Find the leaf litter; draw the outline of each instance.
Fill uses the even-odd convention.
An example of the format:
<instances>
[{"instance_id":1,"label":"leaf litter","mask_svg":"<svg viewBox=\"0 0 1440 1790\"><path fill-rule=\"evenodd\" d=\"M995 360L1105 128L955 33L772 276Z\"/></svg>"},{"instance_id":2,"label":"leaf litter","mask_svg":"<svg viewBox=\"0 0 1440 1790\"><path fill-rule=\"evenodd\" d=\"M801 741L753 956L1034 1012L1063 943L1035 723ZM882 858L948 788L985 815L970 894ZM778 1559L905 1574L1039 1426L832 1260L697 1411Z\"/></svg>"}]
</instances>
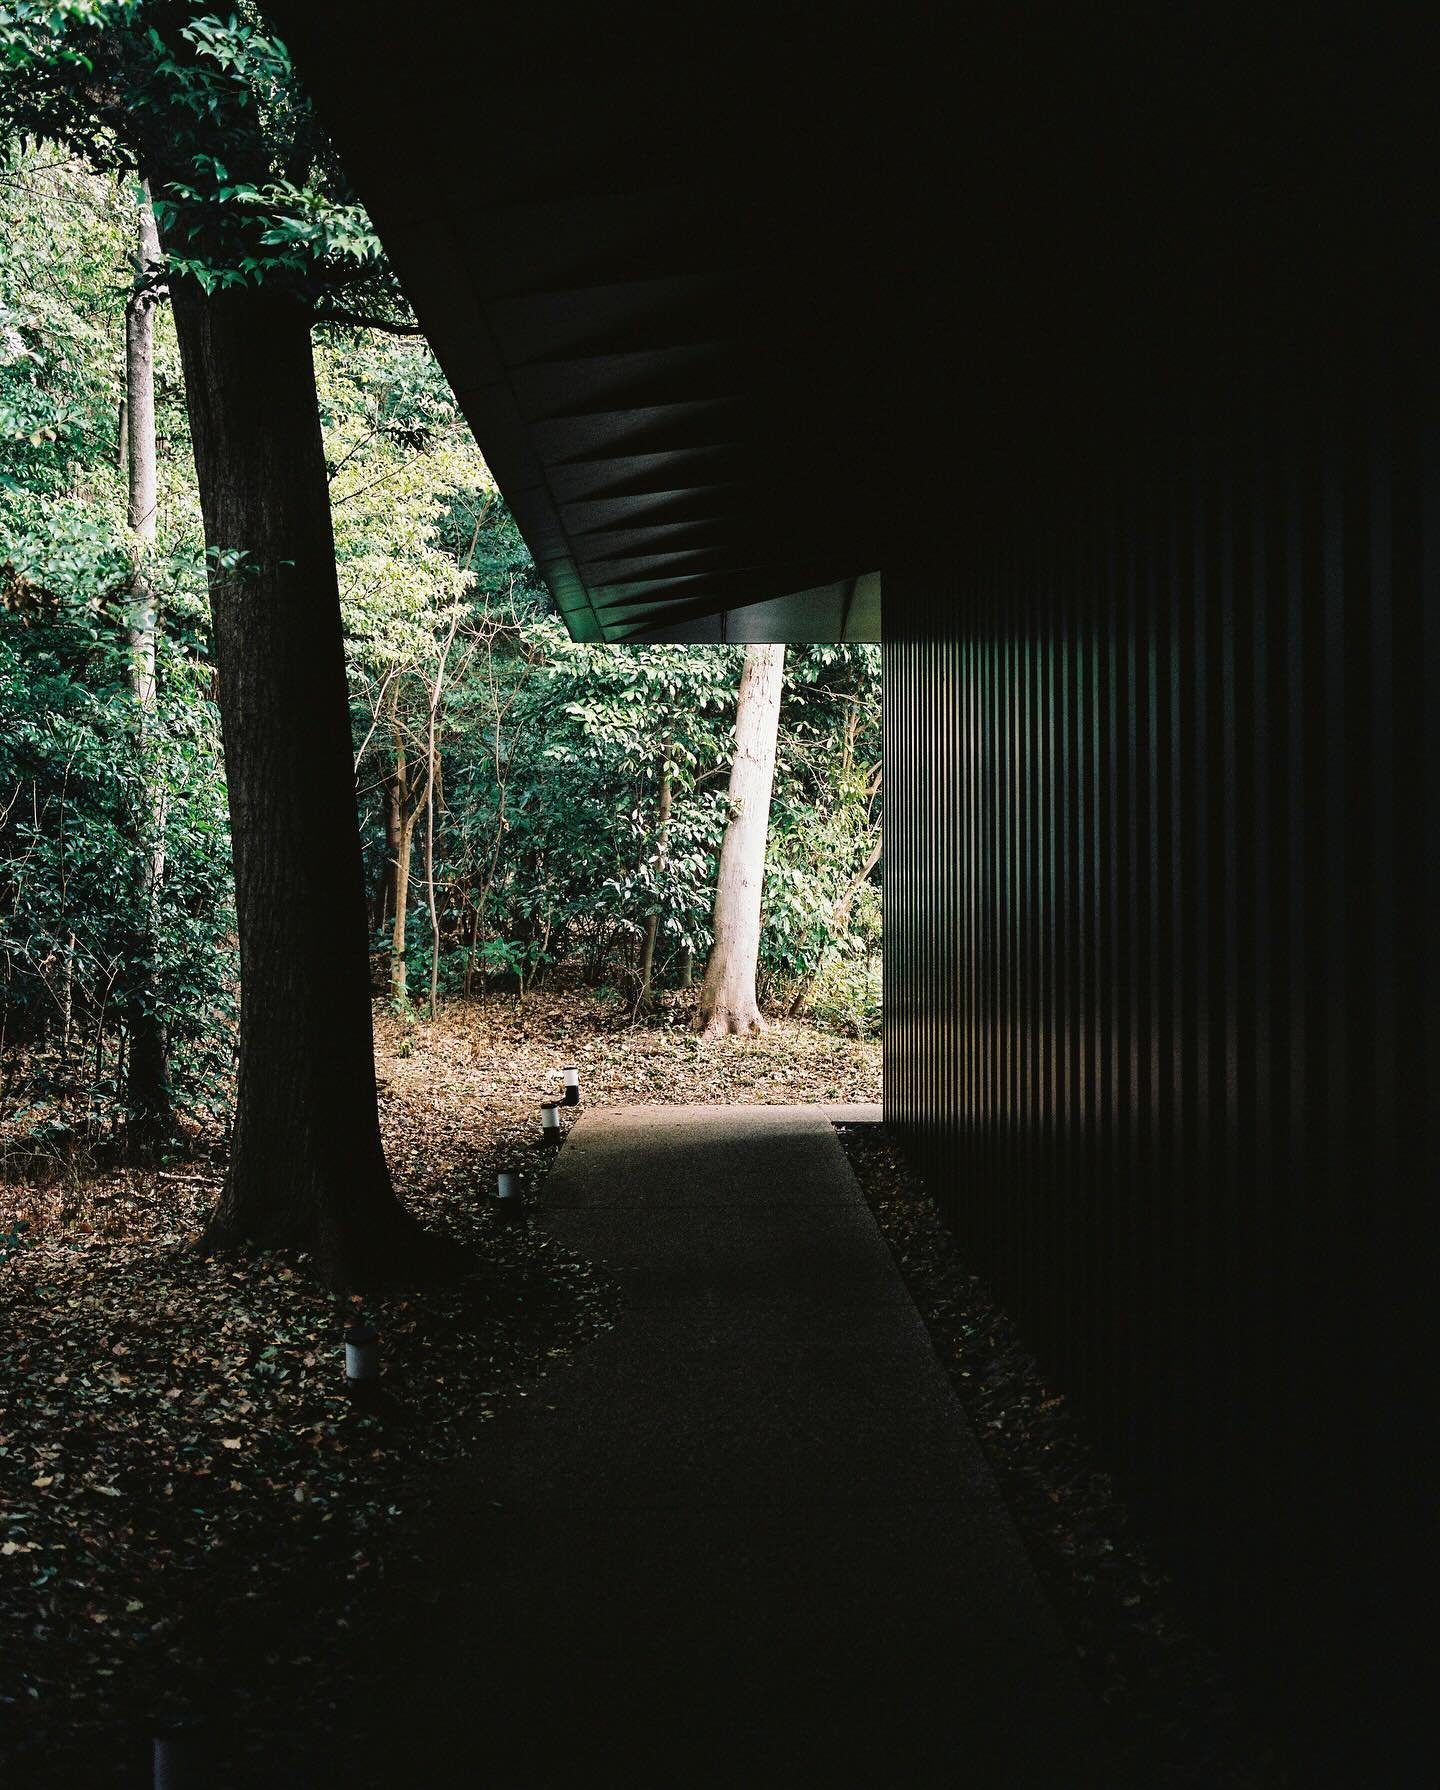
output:
<instances>
[{"instance_id":1,"label":"leaf litter","mask_svg":"<svg viewBox=\"0 0 1440 1790\"><path fill-rule=\"evenodd\" d=\"M377 1092L396 1192L423 1223L470 1246L475 1268L452 1285L361 1301L336 1297L300 1253L204 1259L193 1248L223 1178L223 1151L197 1140L195 1161L161 1170L109 1170L0 1184L0 1199L29 1225L26 1246L0 1273L0 1761L23 1767L26 1786L138 1783L151 1722L168 1708L203 1706L228 1679L251 1747L265 1748L265 1675L310 1671L324 1633L355 1624L437 1474L489 1423L502 1423L618 1314L615 1283L534 1227L500 1224L490 1197L498 1168L514 1169L532 1197L554 1158L539 1142L538 1103L570 1063L580 1067L584 1106L645 1102L855 1101L879 1099L880 1047L786 1020L756 1039L701 1042L688 1032L686 1003L672 999L655 1023L634 1027L622 1002L564 990L445 1003L433 1024L376 1011ZM358 1311L380 1330L384 1374L376 1400L357 1404L345 1392L342 1338ZM335 1702L340 1690L315 1683L316 1702Z\"/></svg>"}]
</instances>

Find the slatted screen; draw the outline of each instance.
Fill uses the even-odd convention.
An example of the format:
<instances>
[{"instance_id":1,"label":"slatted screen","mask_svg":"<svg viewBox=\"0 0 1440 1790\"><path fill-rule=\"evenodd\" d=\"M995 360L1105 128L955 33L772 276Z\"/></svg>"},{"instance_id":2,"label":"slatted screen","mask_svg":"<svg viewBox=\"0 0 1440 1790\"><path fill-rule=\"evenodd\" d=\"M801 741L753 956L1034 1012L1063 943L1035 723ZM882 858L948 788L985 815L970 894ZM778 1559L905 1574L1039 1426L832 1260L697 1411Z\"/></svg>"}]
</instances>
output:
<instances>
[{"instance_id":1,"label":"slatted screen","mask_svg":"<svg viewBox=\"0 0 1440 1790\"><path fill-rule=\"evenodd\" d=\"M1053 1379L1076 1397L1206 1614L1247 1648L1263 1683L1321 1745L1375 1718L1404 1628L1406 1549L1418 1538L1413 1364L1426 1289L1413 1268L1414 1216L1435 1164L1424 1152L1425 1014L1434 971L1434 811L1422 787L1426 583L1432 598L1440 540L1435 467L1419 431L1363 417L1298 441L1161 452L1063 495L1042 488L947 543L943 567L914 562L886 573L886 1100L972 1260L1021 1322Z\"/></svg>"}]
</instances>

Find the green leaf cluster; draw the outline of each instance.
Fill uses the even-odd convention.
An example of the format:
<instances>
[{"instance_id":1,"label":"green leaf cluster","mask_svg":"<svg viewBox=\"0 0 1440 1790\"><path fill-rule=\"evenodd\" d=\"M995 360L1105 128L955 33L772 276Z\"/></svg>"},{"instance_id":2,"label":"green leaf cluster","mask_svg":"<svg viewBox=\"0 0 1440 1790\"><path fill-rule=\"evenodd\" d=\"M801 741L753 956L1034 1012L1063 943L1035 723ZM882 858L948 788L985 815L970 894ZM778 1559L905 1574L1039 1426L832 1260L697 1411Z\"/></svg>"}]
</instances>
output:
<instances>
[{"instance_id":1,"label":"green leaf cluster","mask_svg":"<svg viewBox=\"0 0 1440 1790\"><path fill-rule=\"evenodd\" d=\"M317 315L336 305L392 326L410 327L411 319L367 215L348 186L282 42L269 31L255 7L241 4L223 15L175 0L5 0L0 7L0 136L56 146L98 169L134 172L149 181L167 264L149 272L152 279L191 277L208 292L263 284L293 297Z\"/></svg>"}]
</instances>

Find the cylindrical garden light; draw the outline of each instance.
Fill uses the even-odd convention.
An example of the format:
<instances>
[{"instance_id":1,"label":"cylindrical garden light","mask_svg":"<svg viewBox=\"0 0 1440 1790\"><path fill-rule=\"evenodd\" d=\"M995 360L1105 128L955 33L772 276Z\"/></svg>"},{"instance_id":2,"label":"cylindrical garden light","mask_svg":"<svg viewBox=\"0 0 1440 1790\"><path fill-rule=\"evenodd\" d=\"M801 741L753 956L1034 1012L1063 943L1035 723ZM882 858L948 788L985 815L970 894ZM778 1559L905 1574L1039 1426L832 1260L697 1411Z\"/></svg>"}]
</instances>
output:
<instances>
[{"instance_id":1,"label":"cylindrical garden light","mask_svg":"<svg viewBox=\"0 0 1440 1790\"><path fill-rule=\"evenodd\" d=\"M501 1221L511 1223L524 1222L525 1217L524 1204L519 1175L512 1171L501 1171L497 1173L496 1196L496 1210Z\"/></svg>"},{"instance_id":2,"label":"cylindrical garden light","mask_svg":"<svg viewBox=\"0 0 1440 1790\"><path fill-rule=\"evenodd\" d=\"M554 1099L547 1099L541 1103L542 1140L545 1144L552 1147L558 1147L563 1139L563 1129L560 1116L560 1102Z\"/></svg>"},{"instance_id":3,"label":"cylindrical garden light","mask_svg":"<svg viewBox=\"0 0 1440 1790\"><path fill-rule=\"evenodd\" d=\"M345 1333L345 1360L347 1385L353 1392L372 1387L378 1382L380 1371L379 1335L374 1325L357 1320Z\"/></svg>"},{"instance_id":4,"label":"cylindrical garden light","mask_svg":"<svg viewBox=\"0 0 1440 1790\"><path fill-rule=\"evenodd\" d=\"M563 1071L564 1085L564 1104L569 1107L578 1106L580 1099L580 1079L578 1066L566 1066Z\"/></svg>"}]
</instances>

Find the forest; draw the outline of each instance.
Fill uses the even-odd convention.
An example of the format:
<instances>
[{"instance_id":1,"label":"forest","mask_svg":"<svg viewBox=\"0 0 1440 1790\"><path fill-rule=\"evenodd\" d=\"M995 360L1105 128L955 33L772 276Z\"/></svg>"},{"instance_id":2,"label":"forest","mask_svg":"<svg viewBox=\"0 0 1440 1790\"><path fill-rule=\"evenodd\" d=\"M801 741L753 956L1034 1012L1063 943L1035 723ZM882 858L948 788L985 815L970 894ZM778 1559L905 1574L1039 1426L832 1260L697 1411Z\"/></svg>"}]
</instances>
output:
<instances>
[{"instance_id":1,"label":"forest","mask_svg":"<svg viewBox=\"0 0 1440 1790\"><path fill-rule=\"evenodd\" d=\"M201 515L172 310L153 279L151 206L133 175L97 171L60 147L11 140L0 173L0 571L5 599L0 628L0 1122L8 1149L113 1149L163 1104L175 1121L165 1146L223 1129L232 1094L239 981L227 803ZM687 1007L708 955L743 648L586 645L569 640L423 337L326 321L315 328L314 365L334 532L374 988L408 1024L432 1019L446 1000L574 984L644 1023ZM785 657L757 981L764 1009L869 1037L878 1022L880 778L878 649L815 645ZM148 338L154 458L136 486L133 364L137 321Z\"/></svg>"}]
</instances>

